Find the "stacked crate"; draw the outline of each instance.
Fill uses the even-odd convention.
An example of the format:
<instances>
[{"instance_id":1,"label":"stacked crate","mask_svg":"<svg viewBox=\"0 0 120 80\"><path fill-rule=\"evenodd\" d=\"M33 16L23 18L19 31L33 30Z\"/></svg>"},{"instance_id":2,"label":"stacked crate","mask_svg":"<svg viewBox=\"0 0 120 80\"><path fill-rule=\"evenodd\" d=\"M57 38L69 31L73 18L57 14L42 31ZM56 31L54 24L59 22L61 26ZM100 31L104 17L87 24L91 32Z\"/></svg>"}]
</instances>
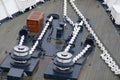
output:
<instances>
[{"instance_id":1,"label":"stacked crate","mask_svg":"<svg viewBox=\"0 0 120 80\"><path fill-rule=\"evenodd\" d=\"M44 13L42 12L36 11L32 11L28 17L26 23L30 30L30 32L38 33L40 30L40 29L42 26L44 22Z\"/></svg>"}]
</instances>

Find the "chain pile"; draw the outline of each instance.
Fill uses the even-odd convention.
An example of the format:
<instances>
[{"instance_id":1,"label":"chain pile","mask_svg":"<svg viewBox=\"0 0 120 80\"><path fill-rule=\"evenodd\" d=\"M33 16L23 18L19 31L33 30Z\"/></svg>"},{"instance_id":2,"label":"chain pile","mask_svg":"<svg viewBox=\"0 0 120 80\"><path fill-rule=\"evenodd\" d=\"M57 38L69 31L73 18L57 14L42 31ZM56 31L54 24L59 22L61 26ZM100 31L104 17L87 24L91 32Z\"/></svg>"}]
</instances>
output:
<instances>
[{"instance_id":1,"label":"chain pile","mask_svg":"<svg viewBox=\"0 0 120 80\"><path fill-rule=\"evenodd\" d=\"M65 48L65 50L63 51L68 52L70 49L77 36L79 31L80 31L80 27L83 24L83 21L81 21L80 23L75 23L67 16L67 6L66 5L67 4L67 1L66 0L64 0L64 10L63 10L64 12L63 12L64 17L66 20L71 25L74 26L73 34L72 34L73 35L70 41L69 41L69 45ZM82 52L79 53L78 55L77 55L72 60L74 64L78 60L86 53L87 50L92 46L88 45L82 50ZM66 13L65 16L64 13ZM75 1L75 0L74 0ZM65 7L66 7L66 8Z\"/></svg>"},{"instance_id":2,"label":"chain pile","mask_svg":"<svg viewBox=\"0 0 120 80\"><path fill-rule=\"evenodd\" d=\"M86 26L87 29L90 33L90 35L91 33L94 38L96 42L96 43L100 49L103 53L102 52L101 57L105 62L105 64L106 62L109 67L110 67L111 71L113 71L116 75L120 75L120 71L119 67L110 55L107 50L103 44L99 39L95 32L94 31L90 26L86 19L82 14L78 8L76 6L73 1L74 0L70 0L70 3L72 7L80 18L81 18Z\"/></svg>"},{"instance_id":3,"label":"chain pile","mask_svg":"<svg viewBox=\"0 0 120 80\"><path fill-rule=\"evenodd\" d=\"M77 24L76 23L73 31L72 36L72 37L69 42L68 46L66 47L64 51L67 52L69 51L77 36L80 30L82 25L83 25L83 21L81 21L79 25Z\"/></svg>"}]
</instances>

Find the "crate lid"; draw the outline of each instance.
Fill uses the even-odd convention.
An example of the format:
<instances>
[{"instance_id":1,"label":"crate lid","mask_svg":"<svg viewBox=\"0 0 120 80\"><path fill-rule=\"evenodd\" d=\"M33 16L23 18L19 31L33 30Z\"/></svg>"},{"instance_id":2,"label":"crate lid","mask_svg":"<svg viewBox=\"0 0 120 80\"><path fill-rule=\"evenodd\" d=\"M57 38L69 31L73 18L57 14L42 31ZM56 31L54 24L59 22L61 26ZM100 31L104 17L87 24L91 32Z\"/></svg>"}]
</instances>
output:
<instances>
[{"instance_id":1,"label":"crate lid","mask_svg":"<svg viewBox=\"0 0 120 80\"><path fill-rule=\"evenodd\" d=\"M32 11L28 17L27 20L37 20L37 21L43 18L44 14L43 12L36 11Z\"/></svg>"}]
</instances>

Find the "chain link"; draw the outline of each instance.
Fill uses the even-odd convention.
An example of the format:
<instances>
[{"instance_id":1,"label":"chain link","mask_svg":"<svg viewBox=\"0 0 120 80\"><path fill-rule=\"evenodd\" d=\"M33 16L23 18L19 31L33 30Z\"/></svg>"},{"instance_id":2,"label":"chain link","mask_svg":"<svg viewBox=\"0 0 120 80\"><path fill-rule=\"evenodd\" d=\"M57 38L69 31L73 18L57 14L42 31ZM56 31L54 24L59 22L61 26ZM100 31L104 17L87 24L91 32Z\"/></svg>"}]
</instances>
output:
<instances>
[{"instance_id":1,"label":"chain link","mask_svg":"<svg viewBox=\"0 0 120 80\"><path fill-rule=\"evenodd\" d=\"M24 41L25 37L23 34L20 39L19 46L22 46Z\"/></svg>"},{"instance_id":2,"label":"chain link","mask_svg":"<svg viewBox=\"0 0 120 80\"><path fill-rule=\"evenodd\" d=\"M87 46L78 54L73 58L73 61L74 63L80 59L88 50L91 46L88 44L89 45L85 45Z\"/></svg>"}]
</instances>

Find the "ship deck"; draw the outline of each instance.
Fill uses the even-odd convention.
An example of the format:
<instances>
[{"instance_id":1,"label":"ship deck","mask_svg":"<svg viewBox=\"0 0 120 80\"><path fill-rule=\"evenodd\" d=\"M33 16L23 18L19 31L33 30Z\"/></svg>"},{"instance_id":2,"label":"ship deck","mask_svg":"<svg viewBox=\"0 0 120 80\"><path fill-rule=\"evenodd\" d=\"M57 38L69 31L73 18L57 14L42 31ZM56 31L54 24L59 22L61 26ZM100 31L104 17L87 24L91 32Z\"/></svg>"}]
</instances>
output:
<instances>
[{"instance_id":1,"label":"ship deck","mask_svg":"<svg viewBox=\"0 0 120 80\"><path fill-rule=\"evenodd\" d=\"M91 20L93 29L99 37L109 51L112 56L116 62L120 65L120 52L119 46L120 48L120 36L117 31L113 24L109 18L109 17L102 6L101 5L97 0L76 0L75 3L80 10L84 15L87 18ZM119 77L114 75L103 60L100 58L100 54L102 53L98 47L96 46L95 50L87 59L82 68L82 70L80 73L79 79L77 80L119 80ZM25 26L26 19L29 14L32 10L31 10L15 18L4 23L0 25L0 64L8 54L5 54L6 51L10 52L12 49L16 44L17 40L18 32L22 27L24 24ZM46 13L55 13L62 14L63 9L63 0L51 0L49 1L48 1L44 4L42 4L33 9L34 10L38 11L42 11ZM37 71L33 76L33 80L44 80L43 75L51 59L50 57L46 57L40 59L39 69ZM68 5L68 16L75 16L77 19L77 16L69 4ZM85 38L89 33L87 32L83 34Z\"/></svg>"}]
</instances>

